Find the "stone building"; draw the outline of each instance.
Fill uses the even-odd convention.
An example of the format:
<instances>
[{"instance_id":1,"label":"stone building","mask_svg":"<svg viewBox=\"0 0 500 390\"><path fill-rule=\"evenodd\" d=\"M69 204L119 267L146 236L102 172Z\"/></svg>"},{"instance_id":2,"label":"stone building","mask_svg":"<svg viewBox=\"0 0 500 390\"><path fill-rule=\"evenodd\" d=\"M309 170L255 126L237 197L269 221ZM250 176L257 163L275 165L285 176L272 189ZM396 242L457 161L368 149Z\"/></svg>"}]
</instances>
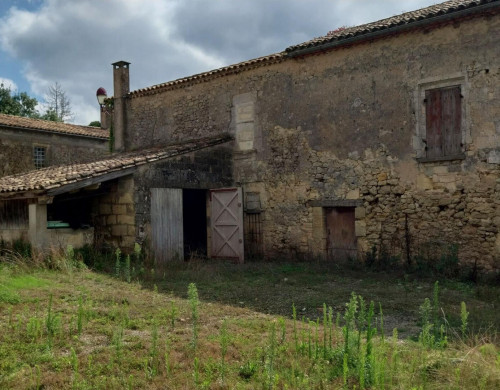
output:
<instances>
[{"instance_id":1,"label":"stone building","mask_svg":"<svg viewBox=\"0 0 500 390\"><path fill-rule=\"evenodd\" d=\"M498 271L500 262L500 60L500 0L454 0L360 26L341 29L278 53L147 88L129 92L129 63L123 61L113 64L115 149L126 152L199 139L210 139L228 131L235 140L207 149L155 162L129 176L128 192L132 195L134 210L130 221L138 241L150 243L157 254L185 257L198 251L211 256L242 258L246 256L317 256L334 260L352 257L362 258L373 249L404 261L405 257L439 256L450 250L464 263L476 263L485 269ZM1 196L19 192L0 183Z\"/></svg>"},{"instance_id":2,"label":"stone building","mask_svg":"<svg viewBox=\"0 0 500 390\"><path fill-rule=\"evenodd\" d=\"M121 248L126 251L133 250L136 239L135 217L137 206L134 200L134 177L143 175L155 164L175 156L188 155L193 152L229 141L231 137L223 135L157 148L151 148L135 152L124 153L92 162L62 165L35 170L22 174L8 176L0 179L0 238L4 241L12 241L20 239L28 241L35 247L41 249L65 247L69 245L80 247L86 244L98 246L106 244Z\"/></svg>"},{"instance_id":3,"label":"stone building","mask_svg":"<svg viewBox=\"0 0 500 390\"><path fill-rule=\"evenodd\" d=\"M0 177L18 174L51 166L98 160L109 155L109 132L98 128L16 116L0 114ZM0 238L5 241L9 241L23 237L27 239L27 235L20 234L18 227L27 225L28 217L28 202L24 193L21 198L11 202L0 201Z\"/></svg>"},{"instance_id":4,"label":"stone building","mask_svg":"<svg viewBox=\"0 0 500 390\"><path fill-rule=\"evenodd\" d=\"M16 116L0 114L0 177L24 172L49 166L91 161L105 157L109 154L109 132L98 128Z\"/></svg>"}]
</instances>

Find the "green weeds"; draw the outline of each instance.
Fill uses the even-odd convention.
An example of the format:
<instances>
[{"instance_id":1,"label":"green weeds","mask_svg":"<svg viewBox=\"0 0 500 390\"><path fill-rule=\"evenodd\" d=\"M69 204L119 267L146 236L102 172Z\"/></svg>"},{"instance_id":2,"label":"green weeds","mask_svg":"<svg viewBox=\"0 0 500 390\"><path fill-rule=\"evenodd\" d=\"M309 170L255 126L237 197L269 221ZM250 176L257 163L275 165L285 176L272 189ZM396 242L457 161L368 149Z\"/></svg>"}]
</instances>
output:
<instances>
[{"instance_id":1,"label":"green weeds","mask_svg":"<svg viewBox=\"0 0 500 390\"><path fill-rule=\"evenodd\" d=\"M462 338L464 338L465 339L468 323L469 312L467 312L465 301L464 303L462 300L461 305L461 332Z\"/></svg>"},{"instance_id":2,"label":"green weeds","mask_svg":"<svg viewBox=\"0 0 500 390\"><path fill-rule=\"evenodd\" d=\"M270 316L236 305L222 305L203 299L208 293L196 283L189 284L187 301L161 291L171 291L163 284L153 291L134 283L127 283L126 264L121 256L119 280L90 272L73 272L70 279L60 272L22 273L0 273L1 283L20 295L15 303L0 302L0 388L77 388L81 389L102 388L263 388L267 389L296 388L350 389L433 388L498 388L500 384L500 366L498 341L495 331L474 335L470 329L470 314L475 308L460 299L452 301L443 282L423 291L430 298L420 300L411 309L417 312L420 304L419 341L401 338L399 329L383 330L394 322L384 300L365 299L361 294L351 292L347 303L341 306L337 302L313 303L313 310L303 301L288 308L288 315ZM460 339L454 339L444 312L452 319ZM297 277L293 267L286 270L289 281ZM408 298L412 297L416 283L409 281ZM17 289L31 283L39 287ZM295 303L302 298L298 295L293 295ZM131 279L135 271L130 265ZM398 291L404 296L405 292L402 287ZM133 254L131 262L138 260Z\"/></svg>"},{"instance_id":3,"label":"green weeds","mask_svg":"<svg viewBox=\"0 0 500 390\"><path fill-rule=\"evenodd\" d=\"M192 330L192 348L196 353L198 341L198 321L199 317L198 310L199 303L198 292L195 283L190 283L188 287L188 297L190 305L191 310Z\"/></svg>"},{"instance_id":4,"label":"green weeds","mask_svg":"<svg viewBox=\"0 0 500 390\"><path fill-rule=\"evenodd\" d=\"M226 320L224 320L221 327L220 336L220 342L221 358L220 367L221 381L224 386L224 384L225 376L227 367L226 366L226 359L230 338L227 329L227 324Z\"/></svg>"}]
</instances>

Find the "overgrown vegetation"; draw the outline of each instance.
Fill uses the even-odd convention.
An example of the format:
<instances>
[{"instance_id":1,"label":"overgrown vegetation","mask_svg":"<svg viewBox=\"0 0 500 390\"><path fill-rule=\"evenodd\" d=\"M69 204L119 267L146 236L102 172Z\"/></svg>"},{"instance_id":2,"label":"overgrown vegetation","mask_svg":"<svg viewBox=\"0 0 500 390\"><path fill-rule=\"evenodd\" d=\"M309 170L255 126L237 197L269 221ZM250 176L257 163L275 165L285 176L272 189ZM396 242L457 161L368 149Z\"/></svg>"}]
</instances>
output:
<instances>
[{"instance_id":1,"label":"overgrown vegetation","mask_svg":"<svg viewBox=\"0 0 500 390\"><path fill-rule=\"evenodd\" d=\"M491 286L480 294L476 286L444 280L433 282L381 274L343 273L319 263L257 263L241 265L210 262L171 263L161 268L145 262L139 247L129 258L120 252L113 252L92 262L108 261L109 276L88 270L83 261L85 252L69 249L30 257L4 252L0 262L0 388L24 389L59 388L94 389L132 388L271 389L291 388L422 389L426 388L485 389L500 387L500 349L497 335L498 317L490 316L498 302L498 288Z\"/></svg>"}]
</instances>

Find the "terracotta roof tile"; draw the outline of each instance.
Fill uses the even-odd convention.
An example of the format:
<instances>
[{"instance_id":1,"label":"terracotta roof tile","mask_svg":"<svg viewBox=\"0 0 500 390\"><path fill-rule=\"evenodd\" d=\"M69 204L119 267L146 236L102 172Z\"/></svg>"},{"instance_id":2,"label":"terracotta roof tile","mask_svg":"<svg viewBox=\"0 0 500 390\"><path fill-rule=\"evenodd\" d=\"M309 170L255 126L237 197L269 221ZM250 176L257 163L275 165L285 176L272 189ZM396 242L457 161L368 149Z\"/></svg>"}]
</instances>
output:
<instances>
[{"instance_id":1,"label":"terracotta roof tile","mask_svg":"<svg viewBox=\"0 0 500 390\"><path fill-rule=\"evenodd\" d=\"M27 129L37 131L45 131L49 132L90 137L103 139L107 139L109 135L107 130L103 130L99 128L88 126L84 126L38 119L9 115L0 113L0 127L11 127Z\"/></svg>"},{"instance_id":2,"label":"terracotta roof tile","mask_svg":"<svg viewBox=\"0 0 500 390\"><path fill-rule=\"evenodd\" d=\"M0 194L6 195L29 191L39 191L43 192L87 179L89 177L96 177L103 176L111 172L122 171L149 163L202 149L227 142L233 139L229 134L223 134L218 136L188 141L181 144L170 145L160 148L150 149L138 152L132 152L118 155L105 159L93 162L51 167L32 171L22 174L7 176L0 179Z\"/></svg>"},{"instance_id":3,"label":"terracotta roof tile","mask_svg":"<svg viewBox=\"0 0 500 390\"><path fill-rule=\"evenodd\" d=\"M452 14L456 12L477 7L483 5L495 3L500 6L500 0L452 0L413 11L408 12L367 24L332 31L324 36L315 38L306 42L288 47L286 51L289 55L306 49L313 48L332 42L340 42L357 36L361 36L378 31L385 30L395 27L405 25L411 25L412 23L427 19L431 19L441 15Z\"/></svg>"}]
</instances>

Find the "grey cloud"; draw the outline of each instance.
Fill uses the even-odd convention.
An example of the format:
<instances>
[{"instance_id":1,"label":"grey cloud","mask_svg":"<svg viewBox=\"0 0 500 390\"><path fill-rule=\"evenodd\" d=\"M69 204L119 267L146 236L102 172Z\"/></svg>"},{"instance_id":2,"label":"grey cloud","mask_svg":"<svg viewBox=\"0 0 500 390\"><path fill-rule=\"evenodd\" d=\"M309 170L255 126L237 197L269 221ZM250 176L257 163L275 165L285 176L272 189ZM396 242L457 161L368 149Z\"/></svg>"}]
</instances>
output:
<instances>
[{"instance_id":1,"label":"grey cloud","mask_svg":"<svg viewBox=\"0 0 500 390\"><path fill-rule=\"evenodd\" d=\"M359 1L347 0L272 0L211 1L201 0L191 0L179 3L176 13L175 19L179 21L176 25L176 32L179 38L197 45L231 62L243 60L281 51L287 47L326 34L337 27L358 25L394 15L405 11L400 0ZM412 10L434 3L429 0L410 0L403 3L406 10Z\"/></svg>"},{"instance_id":2,"label":"grey cloud","mask_svg":"<svg viewBox=\"0 0 500 390\"><path fill-rule=\"evenodd\" d=\"M401 2L396 0L377 1L315 0L211 0L140 0L81 0L77 1L57 0L46 0L36 12L13 11L0 21L0 46L24 65L25 74L35 92L42 94L47 87L57 81L61 84L73 102L76 122L85 124L98 118L98 109L95 100L95 91L101 85L112 94L112 61L123 60L131 62L131 88L136 89L205 71L228 64L284 50L288 46L322 35L339 26L359 24L400 13ZM429 4L431 0L413 0L403 3L407 9L415 9Z\"/></svg>"}]
</instances>

